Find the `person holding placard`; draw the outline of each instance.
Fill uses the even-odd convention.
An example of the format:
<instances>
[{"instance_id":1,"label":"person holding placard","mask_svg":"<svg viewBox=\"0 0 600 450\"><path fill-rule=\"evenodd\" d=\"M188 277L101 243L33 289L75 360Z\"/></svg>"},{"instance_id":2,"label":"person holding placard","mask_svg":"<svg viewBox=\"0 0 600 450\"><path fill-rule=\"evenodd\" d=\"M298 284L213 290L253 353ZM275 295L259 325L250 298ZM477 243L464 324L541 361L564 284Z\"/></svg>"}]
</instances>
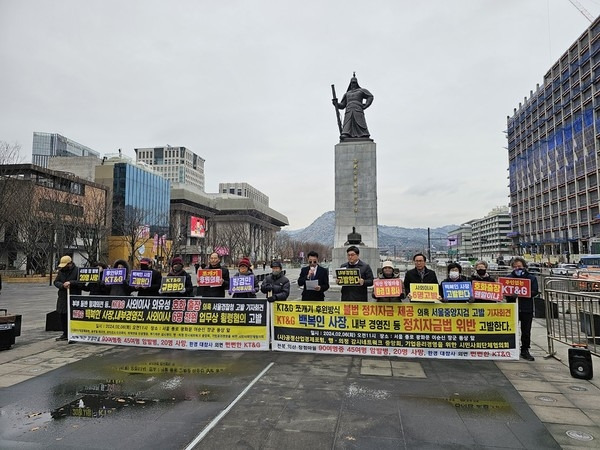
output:
<instances>
[{"instance_id":1,"label":"person holding placard","mask_svg":"<svg viewBox=\"0 0 600 450\"><path fill-rule=\"evenodd\" d=\"M421 253L418 253L413 256L414 268L407 271L404 278L404 289L403 298L405 294L408 299L411 299L410 290L410 283L418 284L438 284L438 280L435 272L426 268L426 259L425 255Z\"/></svg>"},{"instance_id":2,"label":"person holding placard","mask_svg":"<svg viewBox=\"0 0 600 450\"><path fill-rule=\"evenodd\" d=\"M380 289L378 285L379 281L374 280L374 286L372 296L378 302L402 302L401 281L399 278L399 271L395 269L391 261L384 261L382 267L378 274L377 280L388 280L386 283L391 284L388 286L382 286ZM400 295L377 295L381 290L382 292L397 290ZM394 280L395 286L391 286L392 282L390 280Z\"/></svg>"},{"instance_id":3,"label":"person holding placard","mask_svg":"<svg viewBox=\"0 0 600 450\"><path fill-rule=\"evenodd\" d=\"M152 297L160 295L160 289L162 281L162 275L160 271L153 269L152 264L152 259L145 257L140 260L140 269L146 271L152 271L150 286L146 287L137 287L139 297Z\"/></svg>"},{"instance_id":4,"label":"person holding placard","mask_svg":"<svg viewBox=\"0 0 600 450\"><path fill-rule=\"evenodd\" d=\"M256 294L259 290L259 286L258 281L251 268L251 264L249 258L242 258L238 264L238 271L230 281L230 292L233 292L232 298L256 298ZM252 275L253 282L249 289L244 292L235 292L236 287L240 286L234 278L248 277Z\"/></svg>"},{"instance_id":5,"label":"person holding placard","mask_svg":"<svg viewBox=\"0 0 600 450\"><path fill-rule=\"evenodd\" d=\"M122 282L114 284L110 284L106 281L103 282L109 287L109 295L114 296L129 296L134 290L129 284L128 278L129 276L129 265L125 260L119 259L114 262L112 268L117 269L125 269L125 270Z\"/></svg>"},{"instance_id":6,"label":"person holding placard","mask_svg":"<svg viewBox=\"0 0 600 450\"><path fill-rule=\"evenodd\" d=\"M324 301L325 297L324 293L330 288L328 270L325 268L320 266L318 260L319 256L317 252L311 251L307 254L308 260L308 266L302 268L298 280L298 286L303 287L302 296L302 300L309 301Z\"/></svg>"},{"instance_id":7,"label":"person holding placard","mask_svg":"<svg viewBox=\"0 0 600 450\"><path fill-rule=\"evenodd\" d=\"M459 264L454 262L447 265L447 278L442 281L439 286L439 290L440 300L446 303L449 299L444 296L444 291L443 287L444 283L454 283L469 282L466 276L462 275L462 266ZM472 301L472 298L470 298L466 301Z\"/></svg>"},{"instance_id":8,"label":"person holding placard","mask_svg":"<svg viewBox=\"0 0 600 450\"><path fill-rule=\"evenodd\" d=\"M528 361L534 361L535 359L530 353L531 328L532 324L534 309L534 299L539 293L537 278L527 271L527 263L522 257L514 257L512 263L513 270L509 276L511 278L529 279L531 283L531 289L528 297L520 296L507 296L506 298L508 303L518 302L519 318L521 334L521 346L520 357Z\"/></svg>"},{"instance_id":9,"label":"person holding placard","mask_svg":"<svg viewBox=\"0 0 600 450\"><path fill-rule=\"evenodd\" d=\"M184 292L174 292L164 293L161 295L170 296L178 296L193 297L193 284L191 280L191 275L184 270L183 259L180 257L174 257L171 262L171 269L167 275L167 277L184 277Z\"/></svg>"},{"instance_id":10,"label":"person holding placard","mask_svg":"<svg viewBox=\"0 0 600 450\"><path fill-rule=\"evenodd\" d=\"M198 293L200 297L225 298L225 291L229 289L230 275L228 268L221 266L221 258L217 252L212 252L209 257L209 264L206 268L206 270L215 271L218 274L220 270L220 283L213 285L200 285L200 279L198 279L199 286L198 287ZM197 276L200 272L197 269Z\"/></svg>"},{"instance_id":11,"label":"person holding placard","mask_svg":"<svg viewBox=\"0 0 600 450\"><path fill-rule=\"evenodd\" d=\"M371 267L366 263L360 260L359 257L360 251L358 247L353 245L347 248L347 254L348 262L341 265L339 269L357 269L358 271L357 283L354 285L343 285L341 280L337 277L337 284L342 285L341 292L341 301L359 301L368 302L368 286L372 286L374 277Z\"/></svg>"}]
</instances>

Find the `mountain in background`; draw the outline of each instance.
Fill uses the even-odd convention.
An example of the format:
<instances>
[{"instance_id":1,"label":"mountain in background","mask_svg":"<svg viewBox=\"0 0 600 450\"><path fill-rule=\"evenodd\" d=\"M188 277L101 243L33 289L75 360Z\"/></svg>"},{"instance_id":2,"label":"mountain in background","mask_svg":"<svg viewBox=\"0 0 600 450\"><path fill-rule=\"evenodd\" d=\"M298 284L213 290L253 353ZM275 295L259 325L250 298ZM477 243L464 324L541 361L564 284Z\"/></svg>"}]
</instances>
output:
<instances>
[{"instance_id":1,"label":"mountain in background","mask_svg":"<svg viewBox=\"0 0 600 450\"><path fill-rule=\"evenodd\" d=\"M395 245L395 254L402 257L404 252L411 252L417 250L422 250L427 248L427 228L406 228L394 226L378 225L378 239L380 248L388 248L393 254ZM312 224L305 228L297 230L282 230L283 233L296 240L307 242L316 242L333 248L335 224L335 211L328 211L315 220ZM447 225L442 227L430 229L431 243L432 249L447 251L447 236L448 232L457 228L457 225Z\"/></svg>"}]
</instances>

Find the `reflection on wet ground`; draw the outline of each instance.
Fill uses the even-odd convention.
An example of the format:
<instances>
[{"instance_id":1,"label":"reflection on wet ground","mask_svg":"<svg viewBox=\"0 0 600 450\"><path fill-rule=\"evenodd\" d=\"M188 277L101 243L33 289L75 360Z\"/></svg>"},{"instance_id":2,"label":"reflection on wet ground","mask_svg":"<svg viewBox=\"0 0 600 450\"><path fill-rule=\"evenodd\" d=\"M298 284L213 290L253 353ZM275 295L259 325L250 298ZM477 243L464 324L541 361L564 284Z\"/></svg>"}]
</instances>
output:
<instances>
[{"instance_id":1,"label":"reflection on wet ground","mask_svg":"<svg viewBox=\"0 0 600 450\"><path fill-rule=\"evenodd\" d=\"M182 447L204 422L208 422L219 410L223 409L264 366L262 361L251 354L208 354L204 352L175 352L168 350L117 348L99 357L88 358L11 388L0 404L0 448L5 448L5 444L20 442L47 443L49 437L63 447L67 444L75 446L85 442L87 433L98 427L99 420L107 430L118 430L126 423L134 421L139 430L139 421L172 423L174 429L182 428L182 432L175 434L169 448L178 441ZM103 446L108 447L107 440L120 449L131 436L131 428L124 437L111 436L110 431L103 439ZM180 419L191 416L198 425L191 427ZM149 445L155 439L146 437Z\"/></svg>"}]
</instances>

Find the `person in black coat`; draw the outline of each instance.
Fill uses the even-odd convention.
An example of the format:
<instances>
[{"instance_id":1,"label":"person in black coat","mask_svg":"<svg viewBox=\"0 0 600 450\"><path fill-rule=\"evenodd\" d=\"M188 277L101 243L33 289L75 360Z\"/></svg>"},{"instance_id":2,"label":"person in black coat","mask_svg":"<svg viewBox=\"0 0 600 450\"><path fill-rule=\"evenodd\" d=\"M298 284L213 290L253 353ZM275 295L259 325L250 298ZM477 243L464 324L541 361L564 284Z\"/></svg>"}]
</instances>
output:
<instances>
[{"instance_id":1,"label":"person in black coat","mask_svg":"<svg viewBox=\"0 0 600 450\"><path fill-rule=\"evenodd\" d=\"M447 278L442 281L439 286L439 299L444 302L447 302L448 300L444 298L443 289L442 283L446 283L450 282L452 283L469 281L466 276L462 275L462 266L457 263L451 263L447 265Z\"/></svg>"},{"instance_id":2,"label":"person in black coat","mask_svg":"<svg viewBox=\"0 0 600 450\"><path fill-rule=\"evenodd\" d=\"M318 253L314 251L310 251L307 256L308 258L308 266L302 268L297 282L299 287L303 287L301 299L305 301L322 301L326 298L324 293L329 289L329 274L327 269L319 265L318 257L319 257ZM306 289L306 281L310 281L316 279L318 283L314 290L310 290Z\"/></svg>"},{"instance_id":3,"label":"person in black coat","mask_svg":"<svg viewBox=\"0 0 600 450\"><path fill-rule=\"evenodd\" d=\"M267 300L270 302L287 300L290 292L290 281L282 272L282 265L280 261L274 261L271 263L272 273L266 276L261 286L261 292L267 295Z\"/></svg>"},{"instance_id":4,"label":"person in black coat","mask_svg":"<svg viewBox=\"0 0 600 450\"><path fill-rule=\"evenodd\" d=\"M506 296L507 303L514 303L518 301L519 319L521 327L521 345L520 358L530 361L536 360L530 353L531 328L532 324L534 309L534 299L539 293L537 278L527 271L527 263L522 257L514 257L512 263L513 272L508 276L514 278L529 279L531 282L531 292L529 297L517 296Z\"/></svg>"},{"instance_id":5,"label":"person in black coat","mask_svg":"<svg viewBox=\"0 0 600 450\"><path fill-rule=\"evenodd\" d=\"M368 302L368 287L373 285L374 276L371 267L366 263L360 260L359 257L360 251L358 247L353 245L347 248L347 254L348 262L341 265L340 268L349 269L359 269L359 285L353 286L342 286L341 291L341 301L359 301Z\"/></svg>"},{"instance_id":6,"label":"person in black coat","mask_svg":"<svg viewBox=\"0 0 600 450\"><path fill-rule=\"evenodd\" d=\"M56 310L59 316L61 326L63 334L55 340L60 341L68 340L68 308L67 303L68 295L81 295L82 291L81 283L77 282L78 276L78 268L73 262L70 256L66 255L60 258L56 278L55 276L54 285L58 290L58 296L56 306Z\"/></svg>"},{"instance_id":7,"label":"person in black coat","mask_svg":"<svg viewBox=\"0 0 600 450\"><path fill-rule=\"evenodd\" d=\"M128 263L124 260L120 259L114 262L113 268L125 268L126 270L124 278L122 283L109 285L109 294L112 296L129 296L135 289L129 285L129 281L130 271Z\"/></svg>"},{"instance_id":8,"label":"person in black coat","mask_svg":"<svg viewBox=\"0 0 600 450\"><path fill-rule=\"evenodd\" d=\"M198 286L198 295L201 297L210 297L223 298L225 297L225 293L229 288L230 274L228 268L221 266L221 260L219 254L214 252L209 255L209 264L206 270L221 270L221 274L222 282L220 286Z\"/></svg>"},{"instance_id":9,"label":"person in black coat","mask_svg":"<svg viewBox=\"0 0 600 450\"><path fill-rule=\"evenodd\" d=\"M110 295L110 286L105 285L102 281L102 274L103 270L107 268L107 264L100 262L94 262L90 264L90 267L95 267L99 268L99 280L96 282L89 282L82 286L82 290L91 293L88 295Z\"/></svg>"},{"instance_id":10,"label":"person in black coat","mask_svg":"<svg viewBox=\"0 0 600 450\"><path fill-rule=\"evenodd\" d=\"M425 255L421 253L418 253L413 256L414 268L407 271L404 278L404 291L403 295L411 299L410 290L410 283L423 283L438 284L438 280L435 272L426 267L426 259Z\"/></svg>"},{"instance_id":11,"label":"person in black coat","mask_svg":"<svg viewBox=\"0 0 600 450\"><path fill-rule=\"evenodd\" d=\"M151 285L148 287L138 287L138 297L154 297L160 295L159 291L161 286L162 276L161 272L157 270L152 267L152 259L144 257L140 261L140 270L152 270Z\"/></svg>"},{"instance_id":12,"label":"person in black coat","mask_svg":"<svg viewBox=\"0 0 600 450\"><path fill-rule=\"evenodd\" d=\"M185 292L163 293L163 296L175 297L179 297L183 296L188 297L193 297L193 285L191 279L191 275L183 269L183 261L181 257L174 257L171 262L171 269L167 276L185 277L185 281L184 286Z\"/></svg>"},{"instance_id":13,"label":"person in black coat","mask_svg":"<svg viewBox=\"0 0 600 450\"><path fill-rule=\"evenodd\" d=\"M488 268L488 262L481 260L476 262L475 266L475 270L472 274L470 278L471 282L477 281L484 282L495 282L495 279L487 272ZM497 303L495 300L475 299L473 303Z\"/></svg>"}]
</instances>

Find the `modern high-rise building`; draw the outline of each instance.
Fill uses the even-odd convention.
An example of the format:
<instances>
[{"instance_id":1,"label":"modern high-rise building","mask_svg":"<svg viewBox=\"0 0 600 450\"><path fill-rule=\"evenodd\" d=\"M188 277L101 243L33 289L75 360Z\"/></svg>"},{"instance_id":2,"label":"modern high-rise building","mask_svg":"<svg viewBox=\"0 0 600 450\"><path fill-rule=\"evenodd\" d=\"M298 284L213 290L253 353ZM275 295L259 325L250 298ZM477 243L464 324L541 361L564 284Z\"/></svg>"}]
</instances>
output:
<instances>
[{"instance_id":1,"label":"modern high-rise building","mask_svg":"<svg viewBox=\"0 0 600 450\"><path fill-rule=\"evenodd\" d=\"M479 259L490 261L494 261L500 259L505 259L512 254L511 243L511 239L507 236L511 231L511 218L508 207L496 207L483 218L471 221L471 243L474 256Z\"/></svg>"},{"instance_id":2,"label":"modern high-rise building","mask_svg":"<svg viewBox=\"0 0 600 450\"><path fill-rule=\"evenodd\" d=\"M157 244L152 238L169 234L170 206L170 183L166 178L146 167L133 164L122 158L108 158L103 164L96 166L96 182L108 187L112 195L112 204L110 221L112 235L109 241L109 256L111 261L118 258L133 259L132 252L137 257L155 257L157 253Z\"/></svg>"},{"instance_id":3,"label":"modern high-rise building","mask_svg":"<svg viewBox=\"0 0 600 450\"><path fill-rule=\"evenodd\" d=\"M32 164L47 168L49 159L55 156L63 156L74 157L81 156L93 156L99 159L100 153L61 135L56 133L33 132L32 157Z\"/></svg>"},{"instance_id":4,"label":"modern high-rise building","mask_svg":"<svg viewBox=\"0 0 600 450\"><path fill-rule=\"evenodd\" d=\"M512 228L510 235L515 253L526 254L541 254L553 259L566 259L591 251L594 242L600 240L599 189L598 155L600 151L600 17L582 34L546 73L542 84L530 93L507 120L510 201Z\"/></svg>"},{"instance_id":5,"label":"modern high-rise building","mask_svg":"<svg viewBox=\"0 0 600 450\"><path fill-rule=\"evenodd\" d=\"M165 146L167 147L139 148L134 149L136 154L136 161L145 163L150 166L157 172L170 181L172 185L184 185L189 187L196 188L203 192L205 188L205 181L204 166L205 160L185 147L177 147Z\"/></svg>"},{"instance_id":6,"label":"modern high-rise building","mask_svg":"<svg viewBox=\"0 0 600 450\"><path fill-rule=\"evenodd\" d=\"M448 232L447 240L448 254L451 259L458 260L462 257L466 257L470 258L473 257L473 249L471 241L472 237L472 226L470 221L461 225L457 228Z\"/></svg>"}]
</instances>

